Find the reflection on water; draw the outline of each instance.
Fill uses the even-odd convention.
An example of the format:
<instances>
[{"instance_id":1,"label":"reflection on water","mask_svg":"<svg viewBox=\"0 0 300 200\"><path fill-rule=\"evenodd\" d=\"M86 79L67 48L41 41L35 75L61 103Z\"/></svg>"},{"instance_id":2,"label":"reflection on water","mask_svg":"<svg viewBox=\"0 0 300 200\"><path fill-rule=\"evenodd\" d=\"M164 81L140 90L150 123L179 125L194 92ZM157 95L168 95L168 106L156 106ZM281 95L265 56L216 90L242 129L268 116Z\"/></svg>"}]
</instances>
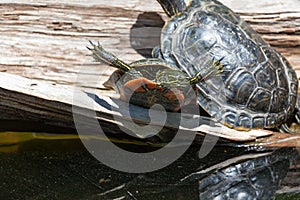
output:
<instances>
[{"instance_id":1,"label":"reflection on water","mask_svg":"<svg viewBox=\"0 0 300 200\"><path fill-rule=\"evenodd\" d=\"M104 166L92 157L85 149L76 135L48 135L28 133L0 133L0 199L152 199L263 199L270 199L277 190L276 199L300 199L299 183L299 165L298 152L294 149L281 149L258 152L249 151L245 148L233 148L222 146L216 146L210 154L202 159L197 158L200 145L195 144L178 160L168 167L155 172L143 174L132 174L120 172ZM125 148L147 148L146 144L128 144L120 141Z\"/></svg>"}]
</instances>

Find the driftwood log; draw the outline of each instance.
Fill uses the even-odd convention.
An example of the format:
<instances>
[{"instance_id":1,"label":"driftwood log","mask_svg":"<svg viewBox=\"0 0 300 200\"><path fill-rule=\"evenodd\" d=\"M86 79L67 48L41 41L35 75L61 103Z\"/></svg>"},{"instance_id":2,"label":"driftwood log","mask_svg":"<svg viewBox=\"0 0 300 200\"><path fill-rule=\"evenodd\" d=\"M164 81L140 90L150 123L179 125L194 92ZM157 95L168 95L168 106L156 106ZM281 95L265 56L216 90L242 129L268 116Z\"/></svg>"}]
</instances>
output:
<instances>
[{"instance_id":1,"label":"driftwood log","mask_svg":"<svg viewBox=\"0 0 300 200\"><path fill-rule=\"evenodd\" d=\"M39 0L35 1L15 0L11 1L3 0L0 3L0 92L0 124L1 130L8 130L13 129L22 130L34 128L40 130L62 130L69 131L74 129L72 110L74 87L81 89L82 102L78 101L76 106L86 109L95 109L99 112L98 119L106 125L107 129L113 132L119 132L119 129L111 128L115 122L109 117L112 113L99 106L96 109L88 94L96 94L108 99L114 93L104 89L102 83L107 80L113 69L93 62L86 47L89 40L99 41L110 51L114 53L124 60L130 62L141 58L150 56L151 49L159 44L161 28L167 18L160 6L155 0L151 1L132 0L128 1L112 0L67 0L57 1ZM296 0L276 0L272 1L264 0L257 2L246 0L237 2L226 0L220 1L241 15L261 36L288 59L300 78L300 2ZM244 140L256 138L248 135ZM15 121L21 122L18 129ZM168 128L174 128L172 124Z\"/></svg>"}]
</instances>

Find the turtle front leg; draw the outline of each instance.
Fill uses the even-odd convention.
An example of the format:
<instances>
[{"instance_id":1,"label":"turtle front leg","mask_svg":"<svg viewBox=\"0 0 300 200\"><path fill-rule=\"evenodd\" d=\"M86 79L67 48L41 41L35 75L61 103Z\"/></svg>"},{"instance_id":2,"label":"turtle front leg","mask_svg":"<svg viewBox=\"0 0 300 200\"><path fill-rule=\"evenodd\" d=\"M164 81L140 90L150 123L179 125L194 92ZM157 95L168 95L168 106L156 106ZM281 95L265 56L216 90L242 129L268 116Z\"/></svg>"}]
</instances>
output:
<instances>
[{"instance_id":1,"label":"turtle front leg","mask_svg":"<svg viewBox=\"0 0 300 200\"><path fill-rule=\"evenodd\" d=\"M294 134L298 132L297 129L299 130L300 122L300 112L299 108L296 108L294 112L294 115L292 116L291 117L288 121L280 125L277 129L281 132L285 133Z\"/></svg>"},{"instance_id":2,"label":"turtle front leg","mask_svg":"<svg viewBox=\"0 0 300 200\"><path fill-rule=\"evenodd\" d=\"M196 84L206 80L213 76L216 76L222 73L223 71L223 66L220 61L216 61L212 60L212 61L205 65L206 66L201 67L201 70L197 73L193 76L195 77L190 78L189 81L191 85L196 85Z\"/></svg>"},{"instance_id":3,"label":"turtle front leg","mask_svg":"<svg viewBox=\"0 0 300 200\"><path fill-rule=\"evenodd\" d=\"M96 45L90 41L89 41L93 48L87 47L92 53L92 55L91 55L94 59L96 61L104 63L117 68L123 71L123 72L127 72L131 70L132 68L127 64L121 60L111 53L105 50L104 49L100 44L99 41L97 45Z\"/></svg>"}]
</instances>

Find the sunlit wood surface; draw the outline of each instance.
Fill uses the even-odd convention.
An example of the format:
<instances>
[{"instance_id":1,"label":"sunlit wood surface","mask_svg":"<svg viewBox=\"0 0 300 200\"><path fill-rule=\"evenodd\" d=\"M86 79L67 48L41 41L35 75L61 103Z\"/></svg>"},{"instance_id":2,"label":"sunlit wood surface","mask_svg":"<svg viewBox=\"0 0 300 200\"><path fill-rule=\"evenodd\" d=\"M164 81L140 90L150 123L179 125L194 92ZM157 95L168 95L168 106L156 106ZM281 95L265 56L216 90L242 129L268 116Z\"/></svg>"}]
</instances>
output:
<instances>
[{"instance_id":1,"label":"sunlit wood surface","mask_svg":"<svg viewBox=\"0 0 300 200\"><path fill-rule=\"evenodd\" d=\"M151 1L133 0L126 1L116 0L38 0L34 1L18 0L1 0L0 5L0 78L0 119L37 119L41 122L45 121L60 126L72 127L72 102L74 85L81 87L86 91L95 91L102 96L110 96L114 93L103 89L102 83L107 80L113 69L93 62L86 47L89 40L101 42L106 49L117 55L125 61L130 62L141 58L150 56L151 49L159 44L161 28L167 18L160 6L155 0ZM238 1L222 0L222 2L241 15L262 37L287 58L300 78L300 1L296 0L252 1L248 0ZM92 108L88 98L78 103L85 108ZM98 112L106 113L105 109L98 107ZM106 120L109 125L112 121Z\"/></svg>"}]
</instances>

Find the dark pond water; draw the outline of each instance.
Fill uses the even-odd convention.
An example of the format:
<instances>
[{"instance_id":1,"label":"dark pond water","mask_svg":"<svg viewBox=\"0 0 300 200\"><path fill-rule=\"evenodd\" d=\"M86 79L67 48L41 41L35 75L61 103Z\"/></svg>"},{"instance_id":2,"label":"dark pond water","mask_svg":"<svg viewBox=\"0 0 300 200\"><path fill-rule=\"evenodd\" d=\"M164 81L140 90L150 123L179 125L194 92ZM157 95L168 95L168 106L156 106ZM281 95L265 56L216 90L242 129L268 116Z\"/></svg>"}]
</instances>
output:
<instances>
[{"instance_id":1,"label":"dark pond water","mask_svg":"<svg viewBox=\"0 0 300 200\"><path fill-rule=\"evenodd\" d=\"M292 148L255 151L240 147L234 148L218 144L206 157L199 159L198 152L201 145L196 143L190 147L184 155L170 166L154 172L142 174L132 174L118 171L110 168L100 163L86 150L76 135L54 135L27 133L0 133L0 199L28 199L32 200L41 199L129 199L214 199L300 199L300 164L297 150ZM130 148L147 148L147 146L130 144Z\"/></svg>"}]
</instances>

